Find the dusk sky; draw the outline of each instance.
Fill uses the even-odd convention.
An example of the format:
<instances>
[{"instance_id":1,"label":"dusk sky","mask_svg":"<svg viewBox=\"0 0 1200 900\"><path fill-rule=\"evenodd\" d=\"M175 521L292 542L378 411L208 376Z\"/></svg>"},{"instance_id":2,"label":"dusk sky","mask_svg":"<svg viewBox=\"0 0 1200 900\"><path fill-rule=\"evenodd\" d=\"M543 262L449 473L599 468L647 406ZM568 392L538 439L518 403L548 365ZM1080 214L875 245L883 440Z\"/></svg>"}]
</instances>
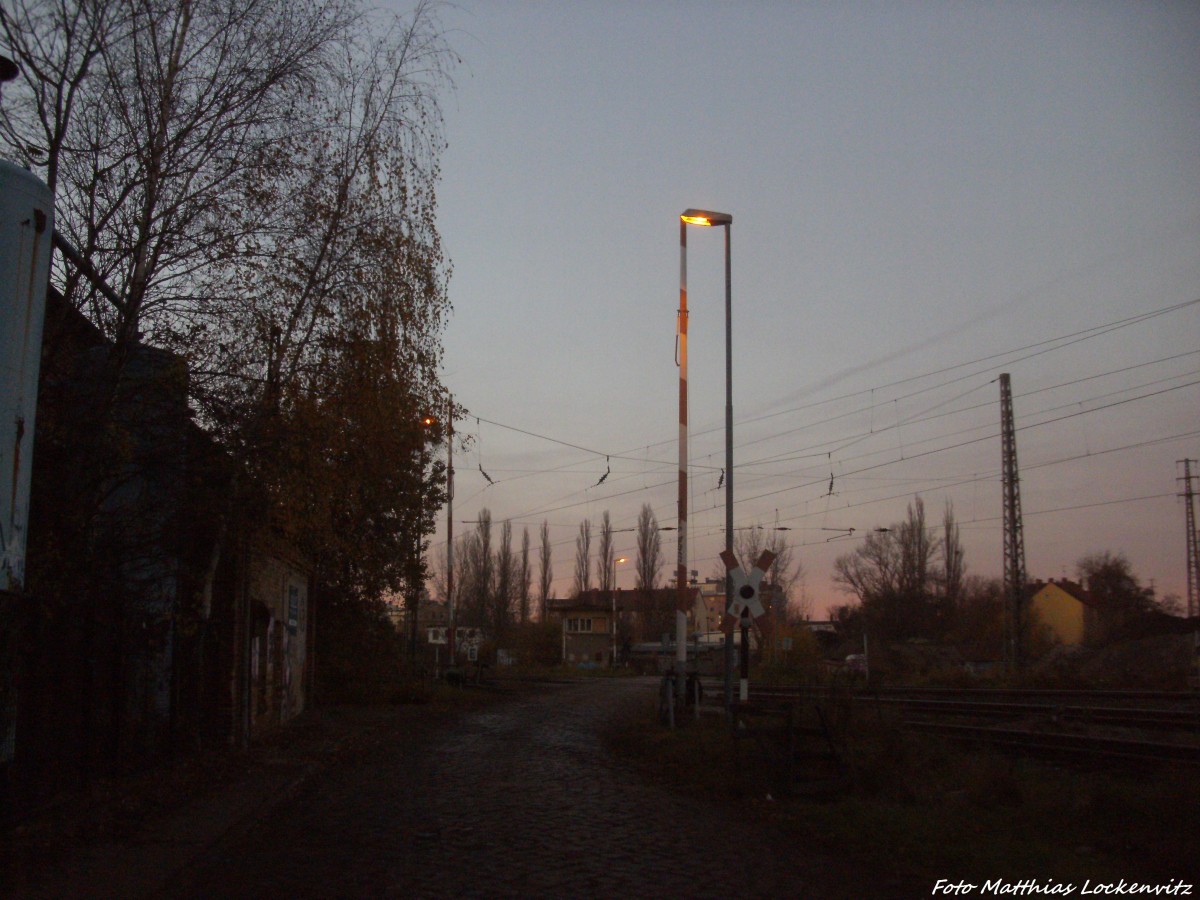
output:
<instances>
[{"instance_id":1,"label":"dusk sky","mask_svg":"<svg viewBox=\"0 0 1200 900\"><path fill-rule=\"evenodd\" d=\"M1159 593L1186 594L1182 460L1200 453L1200 3L1051 3L517 2L461 0L440 12L451 46L464 59L444 100L447 138L439 196L440 228L453 271L443 379L470 415L457 426L472 442L456 454L455 535L466 533L482 508L536 540L543 519L552 526L556 595L570 591L578 523L612 513L619 553L633 558L636 516L647 501L664 527L676 525L678 216L688 206L732 213L736 527L783 526L803 563L814 616L850 599L830 584L833 562L872 529L897 522L918 494L935 524L950 501L961 524L969 575L1001 576L1003 563L999 373L1012 374L1027 568L1031 579L1070 576L1083 554L1120 551ZM691 413L691 569L713 576L724 539L724 324L723 229L690 228L688 239ZM664 583L675 565L675 533L663 533ZM619 567L619 585L633 587L633 563ZM444 510L433 553L445 546Z\"/></svg>"}]
</instances>

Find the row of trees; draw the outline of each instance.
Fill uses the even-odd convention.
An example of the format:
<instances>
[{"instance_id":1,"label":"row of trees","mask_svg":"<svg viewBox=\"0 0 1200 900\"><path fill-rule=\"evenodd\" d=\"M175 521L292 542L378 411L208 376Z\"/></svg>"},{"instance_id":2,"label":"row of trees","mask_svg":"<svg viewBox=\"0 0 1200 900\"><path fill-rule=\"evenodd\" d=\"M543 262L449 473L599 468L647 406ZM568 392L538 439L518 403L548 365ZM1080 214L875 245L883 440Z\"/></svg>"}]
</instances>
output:
<instances>
[{"instance_id":1,"label":"row of trees","mask_svg":"<svg viewBox=\"0 0 1200 900\"><path fill-rule=\"evenodd\" d=\"M572 595L577 596L596 588L605 593L615 587L616 569L616 556L614 542L614 533L609 512L605 510L601 518L596 560L591 559L592 523L587 519L581 521L575 543L574 572ZM651 505L646 502L640 509L636 531L635 587L638 591L649 592L658 588L663 564L660 529Z\"/></svg>"},{"instance_id":2,"label":"row of trees","mask_svg":"<svg viewBox=\"0 0 1200 900\"><path fill-rule=\"evenodd\" d=\"M852 552L836 559L834 581L859 602L834 609L833 617L848 637L866 632L893 641L921 638L951 643L980 658L998 655L1003 644L1005 591L1000 580L968 576L959 530L951 504L946 504L940 528L927 526L924 502L918 496L908 507L906 519L871 534ZM1141 585L1126 557L1108 551L1083 556L1076 564L1076 578L1089 593L1097 624L1092 637L1104 643L1145 634L1156 627L1150 619L1179 611L1176 597L1157 598L1152 587ZM1028 622L1023 640L1035 650L1048 648L1050 639L1035 622Z\"/></svg>"},{"instance_id":3,"label":"row of trees","mask_svg":"<svg viewBox=\"0 0 1200 900\"><path fill-rule=\"evenodd\" d=\"M924 502L919 496L909 505L905 519L871 533L854 551L835 560L834 582L858 601L832 610L843 636L860 638L865 632L893 642L919 638L953 644L972 657L987 659L1003 647L1005 590L998 579L969 575L953 506L946 504L940 524L928 524ZM501 523L499 544L493 549L491 513L484 509L473 531L455 542L455 595L464 620L481 624L499 636L511 625L544 618L554 576L549 524L542 522L537 560L532 560L529 528L522 532L519 548L514 550L511 522ZM1077 577L1090 591L1097 608L1106 610L1102 631L1106 641L1141 633L1146 614L1178 612L1176 598L1156 598L1153 588L1141 585L1124 555L1098 552L1078 560ZM751 565L767 549L776 555L763 583L774 586L780 621L806 619L809 613L802 563L780 530L756 526L736 532L734 550L741 563ZM614 531L608 511L603 512L594 551L592 522L583 519L574 542L574 575L570 596L613 589L615 574ZM636 532L636 590L646 596L659 587L663 566L660 529L649 503L640 510ZM434 586L441 598L446 599L445 555L443 551ZM1032 624L1026 639L1045 648L1049 639ZM660 623L659 632L671 628L670 615ZM716 566L712 578L724 578L724 568ZM639 610L652 617L653 610Z\"/></svg>"},{"instance_id":4,"label":"row of trees","mask_svg":"<svg viewBox=\"0 0 1200 900\"><path fill-rule=\"evenodd\" d=\"M554 579L550 523L541 522L536 560L532 558L532 543L528 526L522 530L519 547L515 547L511 521L500 523L498 542L494 541L491 510L483 509L472 531L456 540L453 553L453 595L460 622L480 625L499 638L513 625L545 619ZM765 581L775 588L786 612L804 618L807 614L806 598L788 602L796 587L803 585L803 568L789 544L778 531L758 526L738 532L734 546L740 558L752 565L766 549L776 554ZM603 512L593 552L593 525L587 518L580 523L574 544L574 571L570 597L578 597L595 589L604 594L615 588L617 562L613 527L609 511ZM636 528L635 594L646 601L659 587L664 566L660 526L649 503L641 507ZM658 634L673 628L674 604L658 610L643 602L638 608L650 633ZM443 603L449 596L447 548L441 548L433 576L433 590ZM724 578L724 568L720 568L715 577Z\"/></svg>"},{"instance_id":5,"label":"row of trees","mask_svg":"<svg viewBox=\"0 0 1200 900\"><path fill-rule=\"evenodd\" d=\"M952 506L946 505L940 537L927 527L924 501L919 496L909 505L906 519L889 527L872 532L853 552L836 558L834 568L834 582L847 592L856 595L867 625L872 631L900 640L915 637L934 637L944 635L952 623L954 610L964 598L967 588L965 559Z\"/></svg>"},{"instance_id":6,"label":"row of trees","mask_svg":"<svg viewBox=\"0 0 1200 900\"><path fill-rule=\"evenodd\" d=\"M290 539L312 562L329 597L361 603L424 581L418 537L431 531L442 478L426 451L419 418L444 393L438 378L449 272L435 222L438 161L443 145L439 96L456 61L425 1L405 19L377 19L355 0L15 0L0 7L0 35L21 68L21 79L5 89L0 131L6 152L44 177L56 196L56 230L75 246L85 265L55 268L56 289L110 339L114 385L128 358L143 342L173 351L187 363L191 410L236 465L225 519L238 511ZM73 497L83 510L101 508L102 497ZM108 288L84 274L89 267Z\"/></svg>"},{"instance_id":7,"label":"row of trees","mask_svg":"<svg viewBox=\"0 0 1200 900\"><path fill-rule=\"evenodd\" d=\"M512 624L524 624L534 619L545 620L553 583L553 549L548 521L541 522L535 573L529 528L522 529L519 548L515 549L512 522L501 522L498 541L494 546L492 513L486 508L480 512L473 531L455 540L453 556L453 598L462 622L480 625L499 638ZM571 595L576 597L598 586L601 591L612 590L615 564L612 524L607 510L602 518L597 559L591 560L591 524L585 518L576 541L575 578ZM640 511L638 530L638 589L656 589L662 562L658 523L648 503ZM443 603L449 598L448 557L445 547L441 549L433 575L433 590Z\"/></svg>"}]
</instances>

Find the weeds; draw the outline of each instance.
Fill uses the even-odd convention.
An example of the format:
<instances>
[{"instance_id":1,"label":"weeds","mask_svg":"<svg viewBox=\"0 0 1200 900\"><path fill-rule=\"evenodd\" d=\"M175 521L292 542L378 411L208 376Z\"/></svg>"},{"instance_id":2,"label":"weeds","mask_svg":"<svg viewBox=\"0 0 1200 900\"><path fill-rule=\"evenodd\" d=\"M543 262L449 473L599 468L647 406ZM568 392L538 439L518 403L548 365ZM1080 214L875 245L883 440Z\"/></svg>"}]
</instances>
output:
<instances>
[{"instance_id":1,"label":"weeds","mask_svg":"<svg viewBox=\"0 0 1200 900\"><path fill-rule=\"evenodd\" d=\"M1200 773L1185 768L1137 774L1066 768L957 746L931 737L906 733L889 717L864 716L848 723L842 732L849 779L846 790L834 798L819 801L804 797L801 790L780 791L749 741L735 742L724 718L710 717L670 732L660 727L650 709L610 731L608 744L614 753L658 783L710 799L735 801L732 814L768 822L785 842L816 847L890 876L934 882L939 878L1082 881L1149 879L1162 883L1191 874L1200 848ZM801 788L805 773L802 769L794 787Z\"/></svg>"}]
</instances>

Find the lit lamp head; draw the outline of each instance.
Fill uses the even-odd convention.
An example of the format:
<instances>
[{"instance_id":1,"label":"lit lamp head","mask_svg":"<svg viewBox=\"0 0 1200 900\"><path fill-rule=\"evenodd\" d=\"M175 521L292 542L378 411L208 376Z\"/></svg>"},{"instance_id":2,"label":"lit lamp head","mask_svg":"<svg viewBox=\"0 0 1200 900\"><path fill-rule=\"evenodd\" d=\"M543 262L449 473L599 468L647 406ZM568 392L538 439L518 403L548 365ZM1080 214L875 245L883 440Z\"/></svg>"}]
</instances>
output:
<instances>
[{"instance_id":1,"label":"lit lamp head","mask_svg":"<svg viewBox=\"0 0 1200 900\"><path fill-rule=\"evenodd\" d=\"M418 420L420 439L423 443L430 441L434 441L438 440L440 421L438 418L428 414L421 416Z\"/></svg>"},{"instance_id":2,"label":"lit lamp head","mask_svg":"<svg viewBox=\"0 0 1200 900\"><path fill-rule=\"evenodd\" d=\"M680 218L686 224L709 227L713 226L732 225L732 214L698 209L686 209Z\"/></svg>"}]
</instances>

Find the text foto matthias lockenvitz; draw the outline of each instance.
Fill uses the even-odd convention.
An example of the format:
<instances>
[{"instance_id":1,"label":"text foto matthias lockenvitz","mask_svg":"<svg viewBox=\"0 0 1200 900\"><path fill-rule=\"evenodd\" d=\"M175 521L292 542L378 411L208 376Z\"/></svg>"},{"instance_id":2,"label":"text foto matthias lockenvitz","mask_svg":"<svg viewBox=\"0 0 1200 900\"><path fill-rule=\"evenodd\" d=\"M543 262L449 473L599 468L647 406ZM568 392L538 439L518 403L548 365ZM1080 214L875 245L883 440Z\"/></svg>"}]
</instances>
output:
<instances>
[{"instance_id":1,"label":"text foto matthias lockenvitz","mask_svg":"<svg viewBox=\"0 0 1200 900\"><path fill-rule=\"evenodd\" d=\"M1093 882L1087 879L1081 884L1052 881L1040 881L1033 879L1010 881L999 879L985 881L981 884L939 878L932 891L932 895L971 896L983 897L998 896L1035 896L1042 895L1063 897L1072 895L1101 897L1108 896L1193 896L1193 885L1179 879L1164 883L1151 883L1129 882L1123 879L1118 882Z\"/></svg>"}]
</instances>

